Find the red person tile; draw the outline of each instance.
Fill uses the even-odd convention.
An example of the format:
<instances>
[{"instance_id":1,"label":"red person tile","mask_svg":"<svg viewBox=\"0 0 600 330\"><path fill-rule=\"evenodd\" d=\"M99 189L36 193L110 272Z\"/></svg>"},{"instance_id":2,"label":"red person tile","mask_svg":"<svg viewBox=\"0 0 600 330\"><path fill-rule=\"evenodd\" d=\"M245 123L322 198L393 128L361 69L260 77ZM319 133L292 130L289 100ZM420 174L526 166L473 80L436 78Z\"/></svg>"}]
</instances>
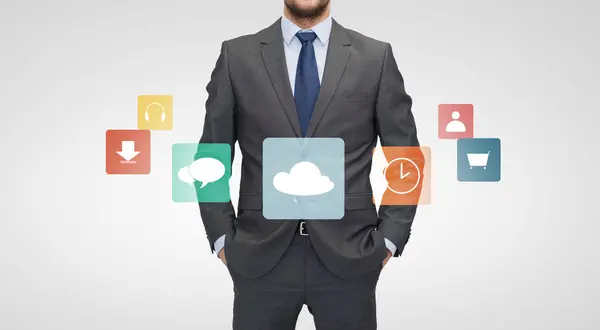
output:
<instances>
[{"instance_id":1,"label":"red person tile","mask_svg":"<svg viewBox=\"0 0 600 330\"><path fill-rule=\"evenodd\" d=\"M474 108L472 104L440 104L438 108L438 137L441 139L448 139L471 138L473 137L474 128L473 126Z\"/></svg>"}]
</instances>

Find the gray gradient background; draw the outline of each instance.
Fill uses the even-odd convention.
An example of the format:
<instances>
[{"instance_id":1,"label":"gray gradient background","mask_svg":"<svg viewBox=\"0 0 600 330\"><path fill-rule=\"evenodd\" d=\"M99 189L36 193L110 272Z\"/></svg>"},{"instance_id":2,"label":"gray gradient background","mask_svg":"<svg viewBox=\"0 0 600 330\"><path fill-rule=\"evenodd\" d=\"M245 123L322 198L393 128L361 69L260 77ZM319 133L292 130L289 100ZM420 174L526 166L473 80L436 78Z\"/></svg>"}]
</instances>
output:
<instances>
[{"instance_id":1,"label":"gray gradient background","mask_svg":"<svg viewBox=\"0 0 600 330\"><path fill-rule=\"evenodd\" d=\"M0 328L10 330L30 329L95 330L230 329L233 291L228 271L209 251L196 205L171 203L170 154L172 142L195 142L200 137L204 114L205 88L217 58L221 41L258 30L272 23L282 12L282 1L49 1L1 0L0 5L1 180L0 241ZM409 245L400 259L393 259L383 271L378 288L380 329L459 329L463 330L520 329L599 329L600 320L598 309L600 268L600 217L596 200L599 177L595 126L600 119L597 104L600 50L597 41L600 25L597 1L512 0L494 1L458 0L367 1L333 0L333 15L342 25L391 43L413 102L421 142L431 147L433 163L433 205L420 207ZM148 176L107 176L104 171L104 131L111 128L135 128L138 94L174 94L175 118L173 132L152 132L152 173ZM441 103L475 103L475 136L501 138L503 151L502 183L457 183L455 167L456 141L437 140L437 105ZM313 329L311 317L303 311L297 329ZM239 180L239 161L237 157L234 180Z\"/></svg>"}]
</instances>

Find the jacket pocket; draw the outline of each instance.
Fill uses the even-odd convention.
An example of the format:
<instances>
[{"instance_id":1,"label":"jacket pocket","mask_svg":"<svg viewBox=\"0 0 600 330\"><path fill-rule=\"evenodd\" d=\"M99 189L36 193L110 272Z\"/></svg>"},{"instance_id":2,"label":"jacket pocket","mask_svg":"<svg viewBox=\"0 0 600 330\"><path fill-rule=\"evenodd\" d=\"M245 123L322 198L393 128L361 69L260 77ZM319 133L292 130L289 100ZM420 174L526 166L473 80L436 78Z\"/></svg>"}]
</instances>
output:
<instances>
[{"instance_id":1,"label":"jacket pocket","mask_svg":"<svg viewBox=\"0 0 600 330\"><path fill-rule=\"evenodd\" d=\"M373 209L375 209L375 205L373 202L373 195L370 193L357 193L355 194L349 194L345 195L345 209L348 210Z\"/></svg>"},{"instance_id":2,"label":"jacket pocket","mask_svg":"<svg viewBox=\"0 0 600 330\"><path fill-rule=\"evenodd\" d=\"M261 210L262 208L262 194L258 193L240 193L239 199L238 202L238 209L245 210Z\"/></svg>"}]
</instances>

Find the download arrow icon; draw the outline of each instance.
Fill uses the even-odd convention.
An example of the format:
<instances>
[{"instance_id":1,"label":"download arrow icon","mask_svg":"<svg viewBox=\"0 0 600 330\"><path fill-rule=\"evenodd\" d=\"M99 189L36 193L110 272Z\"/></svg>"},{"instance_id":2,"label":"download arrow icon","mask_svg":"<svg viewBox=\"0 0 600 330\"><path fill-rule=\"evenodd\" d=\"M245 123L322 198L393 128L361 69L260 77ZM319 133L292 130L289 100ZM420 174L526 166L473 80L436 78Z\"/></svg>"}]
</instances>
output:
<instances>
[{"instance_id":1,"label":"download arrow icon","mask_svg":"<svg viewBox=\"0 0 600 330\"><path fill-rule=\"evenodd\" d=\"M122 150L117 152L125 161L129 161L136 157L140 152L136 151L135 150L135 141L122 141Z\"/></svg>"}]
</instances>

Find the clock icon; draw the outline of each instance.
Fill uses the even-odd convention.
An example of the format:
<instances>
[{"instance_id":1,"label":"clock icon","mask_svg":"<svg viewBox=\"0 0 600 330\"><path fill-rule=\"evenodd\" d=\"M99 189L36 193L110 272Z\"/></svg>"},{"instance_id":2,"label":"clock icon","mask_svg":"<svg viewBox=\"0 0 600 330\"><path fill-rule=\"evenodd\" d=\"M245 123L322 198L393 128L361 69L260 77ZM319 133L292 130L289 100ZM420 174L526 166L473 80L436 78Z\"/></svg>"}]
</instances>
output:
<instances>
[{"instance_id":1,"label":"clock icon","mask_svg":"<svg viewBox=\"0 0 600 330\"><path fill-rule=\"evenodd\" d=\"M397 194L402 195L408 194L415 190L419 185L421 181L421 171L415 162L410 159L401 157L394 159L388 163L383 172L383 174L387 182L387 188L391 191Z\"/></svg>"}]
</instances>

